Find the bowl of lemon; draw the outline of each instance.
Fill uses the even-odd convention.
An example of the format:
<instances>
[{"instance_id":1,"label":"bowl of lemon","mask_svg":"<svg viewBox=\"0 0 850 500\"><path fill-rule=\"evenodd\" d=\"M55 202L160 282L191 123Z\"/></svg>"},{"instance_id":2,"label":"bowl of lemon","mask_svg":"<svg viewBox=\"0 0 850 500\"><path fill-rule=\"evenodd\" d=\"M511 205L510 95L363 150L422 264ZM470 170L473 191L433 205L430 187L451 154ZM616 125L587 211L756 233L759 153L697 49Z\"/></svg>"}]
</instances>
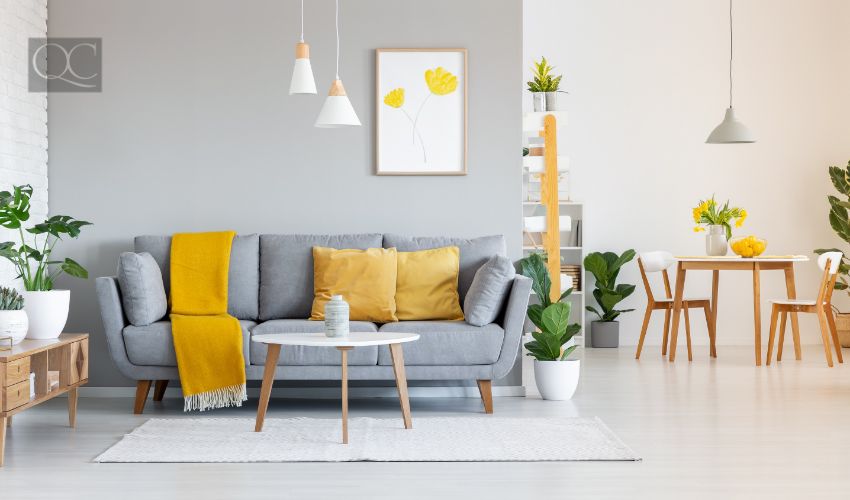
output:
<instances>
[{"instance_id":1,"label":"bowl of lemon","mask_svg":"<svg viewBox=\"0 0 850 500\"><path fill-rule=\"evenodd\" d=\"M749 258L758 256L764 252L767 244L766 240L751 235L744 237L738 237L732 238L729 242L731 248L734 253L742 257Z\"/></svg>"}]
</instances>

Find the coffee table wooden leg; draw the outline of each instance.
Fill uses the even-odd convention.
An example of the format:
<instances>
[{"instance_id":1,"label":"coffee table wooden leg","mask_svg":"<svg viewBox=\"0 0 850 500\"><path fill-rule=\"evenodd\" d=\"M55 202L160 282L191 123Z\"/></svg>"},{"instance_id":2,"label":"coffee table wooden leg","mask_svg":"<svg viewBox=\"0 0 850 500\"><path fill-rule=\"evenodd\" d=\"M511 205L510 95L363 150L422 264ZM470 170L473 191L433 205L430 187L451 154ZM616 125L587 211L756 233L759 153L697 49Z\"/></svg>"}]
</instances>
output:
<instances>
[{"instance_id":1,"label":"coffee table wooden leg","mask_svg":"<svg viewBox=\"0 0 850 500\"><path fill-rule=\"evenodd\" d=\"M801 360L800 334L799 331L798 315L795 311L790 313L791 319L792 333L794 342L795 358L797 360ZM784 272L785 276L787 296L788 299L796 299L796 290L793 263L789 263Z\"/></svg>"},{"instance_id":2,"label":"coffee table wooden leg","mask_svg":"<svg viewBox=\"0 0 850 500\"><path fill-rule=\"evenodd\" d=\"M255 432L261 432L263 427L264 420L267 409L274 380L275 373L281 348L281 344L268 344L267 358L265 365L262 385L255 426Z\"/></svg>"},{"instance_id":3,"label":"coffee table wooden leg","mask_svg":"<svg viewBox=\"0 0 850 500\"><path fill-rule=\"evenodd\" d=\"M406 377L402 348L401 344L397 343L395 344L390 344L389 347L392 357L393 366L400 402L405 429L411 429L412 425Z\"/></svg>"},{"instance_id":4,"label":"coffee table wooden leg","mask_svg":"<svg viewBox=\"0 0 850 500\"><path fill-rule=\"evenodd\" d=\"M78 397L78 388L74 388L69 390L68 395L68 406L69 426L75 429L76 425L76 420Z\"/></svg>"},{"instance_id":5,"label":"coffee table wooden leg","mask_svg":"<svg viewBox=\"0 0 850 500\"><path fill-rule=\"evenodd\" d=\"M347 354L351 347L340 347L336 348L341 351L341 387L342 425L342 444L348 444L348 367Z\"/></svg>"}]
</instances>

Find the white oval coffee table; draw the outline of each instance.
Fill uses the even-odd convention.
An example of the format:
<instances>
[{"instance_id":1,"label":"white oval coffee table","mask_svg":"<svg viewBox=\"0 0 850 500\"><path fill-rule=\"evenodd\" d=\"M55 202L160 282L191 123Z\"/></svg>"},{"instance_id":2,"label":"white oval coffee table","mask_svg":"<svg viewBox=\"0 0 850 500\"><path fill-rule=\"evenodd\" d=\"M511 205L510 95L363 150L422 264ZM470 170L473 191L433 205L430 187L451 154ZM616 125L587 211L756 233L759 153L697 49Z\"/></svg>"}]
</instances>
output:
<instances>
[{"instance_id":1,"label":"white oval coffee table","mask_svg":"<svg viewBox=\"0 0 850 500\"><path fill-rule=\"evenodd\" d=\"M317 333L295 333L255 335L252 341L266 344L268 348L255 427L255 432L261 432L274 380L275 372L281 349L285 345L293 346L332 347L338 349L341 353L342 419L342 444L348 444L348 371L347 352L355 347L388 345L392 356L393 369L396 381L405 429L412 428L406 377L401 344L418 340L420 335L412 333L384 332L352 332L346 337L327 337L323 332Z\"/></svg>"}]
</instances>

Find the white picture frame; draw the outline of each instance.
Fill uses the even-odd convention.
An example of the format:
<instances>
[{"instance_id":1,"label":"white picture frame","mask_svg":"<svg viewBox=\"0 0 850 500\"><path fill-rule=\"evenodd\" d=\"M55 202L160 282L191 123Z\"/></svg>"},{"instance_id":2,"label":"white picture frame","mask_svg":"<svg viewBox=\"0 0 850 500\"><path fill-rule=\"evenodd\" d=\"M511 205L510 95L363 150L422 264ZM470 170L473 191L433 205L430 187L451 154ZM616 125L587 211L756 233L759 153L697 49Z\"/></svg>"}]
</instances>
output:
<instances>
[{"instance_id":1,"label":"white picture frame","mask_svg":"<svg viewBox=\"0 0 850 500\"><path fill-rule=\"evenodd\" d=\"M376 50L376 175L467 175L467 117L468 113L467 96L468 85L467 50L458 48L424 49L383 48Z\"/></svg>"}]
</instances>

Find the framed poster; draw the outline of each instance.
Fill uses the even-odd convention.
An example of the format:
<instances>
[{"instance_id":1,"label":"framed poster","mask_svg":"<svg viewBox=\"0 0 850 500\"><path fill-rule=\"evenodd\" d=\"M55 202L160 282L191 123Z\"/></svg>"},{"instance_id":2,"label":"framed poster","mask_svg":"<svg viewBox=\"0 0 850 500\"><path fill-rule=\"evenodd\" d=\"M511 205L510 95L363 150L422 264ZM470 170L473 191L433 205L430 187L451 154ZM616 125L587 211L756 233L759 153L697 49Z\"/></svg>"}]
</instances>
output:
<instances>
[{"instance_id":1,"label":"framed poster","mask_svg":"<svg viewBox=\"0 0 850 500\"><path fill-rule=\"evenodd\" d=\"M376 175L467 175L467 49L376 49Z\"/></svg>"}]
</instances>

